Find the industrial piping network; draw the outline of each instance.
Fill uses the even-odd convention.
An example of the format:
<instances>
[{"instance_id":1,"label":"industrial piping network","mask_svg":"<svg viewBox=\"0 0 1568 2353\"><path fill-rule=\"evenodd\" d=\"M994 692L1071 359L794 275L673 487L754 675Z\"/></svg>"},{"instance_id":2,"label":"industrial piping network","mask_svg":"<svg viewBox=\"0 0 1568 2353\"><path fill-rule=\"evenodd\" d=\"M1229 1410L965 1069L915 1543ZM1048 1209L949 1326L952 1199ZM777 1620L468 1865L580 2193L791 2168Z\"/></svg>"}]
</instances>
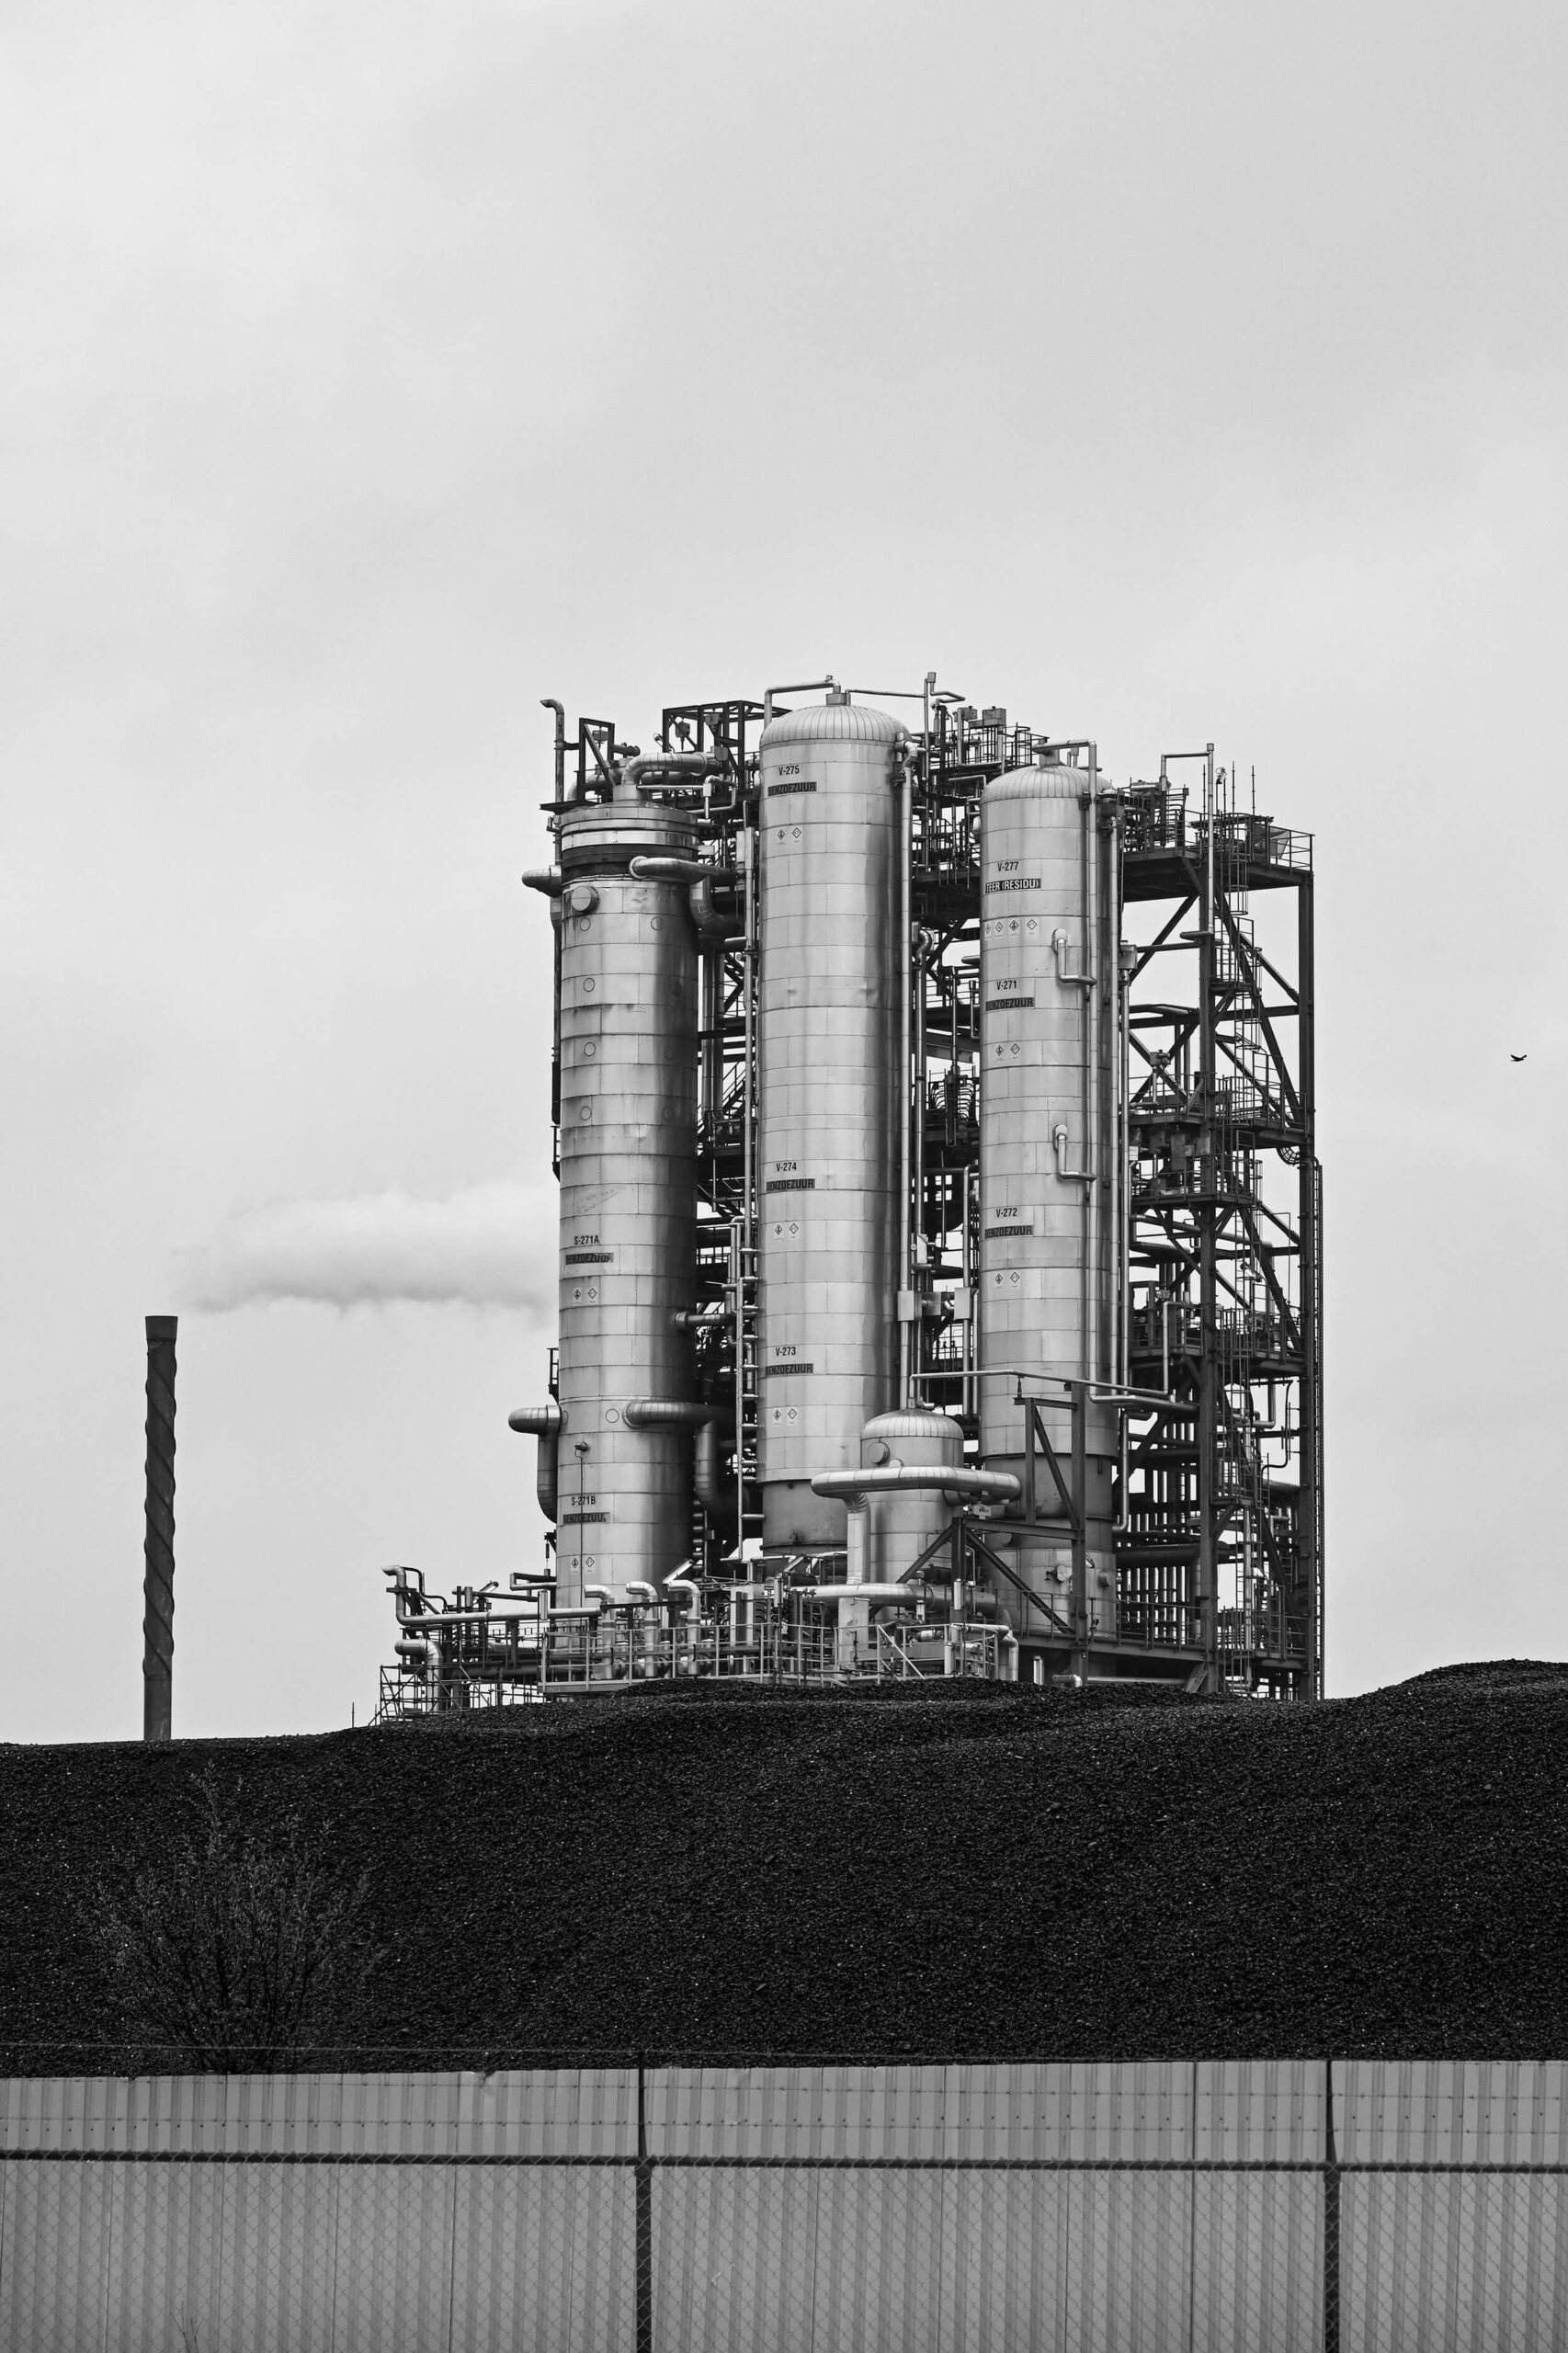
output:
<instances>
[{"instance_id":1,"label":"industrial piping network","mask_svg":"<svg viewBox=\"0 0 1568 2353\"><path fill-rule=\"evenodd\" d=\"M460 1587L443 1603L398 1569L399 1664L383 1676L384 1712L597 1693L663 1676L734 1674L846 1683L924 1675L1140 1679L1307 1699L1322 1690L1321 1186L1312 1139L1311 841L1256 816L1207 750L1163 757L1158 781L1110 788L1091 742L1057 743L941 691L927 675L915 726L837 686L796 707L737 700L666 709L654 754L618 743L612 722L555 717L554 860L523 881L548 898L555 941L553 1115L560 1189L560 1333L547 1401L509 1417L536 1441L545 1562L513 1573L507 1597ZM1259 944L1256 892L1295 892L1293 950ZM1172 910L1147 947L1127 938L1126 909L1143 900ZM1199 760L1198 806L1169 769Z\"/></svg>"}]
</instances>

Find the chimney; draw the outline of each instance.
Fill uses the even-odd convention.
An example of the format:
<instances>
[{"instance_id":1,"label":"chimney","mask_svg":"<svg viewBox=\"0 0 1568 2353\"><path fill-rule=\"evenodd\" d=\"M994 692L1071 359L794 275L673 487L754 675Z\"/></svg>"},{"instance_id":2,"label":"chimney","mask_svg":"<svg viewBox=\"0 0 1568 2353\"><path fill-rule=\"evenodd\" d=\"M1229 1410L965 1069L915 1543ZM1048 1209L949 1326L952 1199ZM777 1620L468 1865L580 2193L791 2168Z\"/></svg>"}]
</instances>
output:
<instances>
[{"instance_id":1,"label":"chimney","mask_svg":"<svg viewBox=\"0 0 1568 2353\"><path fill-rule=\"evenodd\" d=\"M172 1737L173 1622L176 1370L176 1316L146 1317L147 1378L144 1618L144 1742L167 1741Z\"/></svg>"}]
</instances>

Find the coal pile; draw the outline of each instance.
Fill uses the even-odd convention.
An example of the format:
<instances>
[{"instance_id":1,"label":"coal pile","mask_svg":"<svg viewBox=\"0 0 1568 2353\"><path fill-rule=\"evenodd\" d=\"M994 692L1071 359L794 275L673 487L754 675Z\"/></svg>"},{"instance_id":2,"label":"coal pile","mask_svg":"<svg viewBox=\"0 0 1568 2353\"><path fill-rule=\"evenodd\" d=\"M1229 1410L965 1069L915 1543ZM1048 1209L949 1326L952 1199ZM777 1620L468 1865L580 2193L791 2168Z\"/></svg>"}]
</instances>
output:
<instances>
[{"instance_id":1,"label":"coal pile","mask_svg":"<svg viewBox=\"0 0 1568 2353\"><path fill-rule=\"evenodd\" d=\"M188 1817L196 1775L215 1777L254 1823L299 1815L335 1870L370 1873L369 1914L383 1955L354 2040L377 2064L528 2063L529 2057L761 2058L1548 2057L1568 2044L1568 1666L1505 1663L1450 1670L1318 1709L981 1687L817 1699L746 1690L634 1695L469 1720L277 1740L0 1749L0 2063L7 2072L111 2071L101 1968L82 1918L100 1875L156 1855Z\"/></svg>"}]
</instances>

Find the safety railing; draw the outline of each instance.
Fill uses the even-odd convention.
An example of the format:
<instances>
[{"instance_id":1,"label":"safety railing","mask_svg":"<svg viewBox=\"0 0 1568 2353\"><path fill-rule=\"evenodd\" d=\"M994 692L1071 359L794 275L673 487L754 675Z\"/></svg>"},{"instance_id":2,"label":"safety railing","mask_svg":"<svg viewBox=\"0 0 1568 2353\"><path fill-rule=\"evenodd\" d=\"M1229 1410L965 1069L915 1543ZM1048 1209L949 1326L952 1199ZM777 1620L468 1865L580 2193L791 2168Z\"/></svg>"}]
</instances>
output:
<instances>
[{"instance_id":1,"label":"safety railing","mask_svg":"<svg viewBox=\"0 0 1568 2353\"><path fill-rule=\"evenodd\" d=\"M1006 1679L1009 1670L999 1627L987 1623L904 1620L892 1632L881 1624L846 1630L804 1615L769 1613L761 1622L708 1618L696 1626L563 1628L518 1645L515 1657L381 1667L378 1717L381 1722L537 1704L545 1699L701 1679L835 1684L888 1677L974 1676Z\"/></svg>"}]
</instances>

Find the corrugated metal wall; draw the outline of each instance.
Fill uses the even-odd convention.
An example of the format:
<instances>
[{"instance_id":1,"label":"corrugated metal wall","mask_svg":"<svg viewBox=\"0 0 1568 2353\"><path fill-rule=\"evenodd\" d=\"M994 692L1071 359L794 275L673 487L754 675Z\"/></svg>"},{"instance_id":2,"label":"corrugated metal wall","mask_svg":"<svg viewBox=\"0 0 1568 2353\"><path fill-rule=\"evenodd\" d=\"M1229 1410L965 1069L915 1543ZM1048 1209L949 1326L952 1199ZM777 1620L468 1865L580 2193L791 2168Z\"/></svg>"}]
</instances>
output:
<instances>
[{"instance_id":1,"label":"corrugated metal wall","mask_svg":"<svg viewBox=\"0 0 1568 2353\"><path fill-rule=\"evenodd\" d=\"M1341 2348L1568 2347L1568 2282L1561 2252L1564 2175L1519 2169L1564 2165L1562 2067L1335 2065L1335 2172L1331 2172L1324 2064L1240 2063L647 2070L641 2094L635 2070L456 2075L10 2081L0 2085L0 2353L235 2353L614 2348L676 2353L1071 2349L1274 2353L1324 2345L1324 2195L1339 2200ZM639 2212L651 2278L638 2296Z\"/></svg>"},{"instance_id":2,"label":"corrugated metal wall","mask_svg":"<svg viewBox=\"0 0 1568 2353\"><path fill-rule=\"evenodd\" d=\"M1563 2100L1568 2069L1562 2063L1347 2064L1335 2070L1338 2153L1346 2166L1342 2184L1341 2265L1358 2333L1345 2341L1373 2353L1419 2353L1448 2347L1514 2353L1568 2347L1568 2149Z\"/></svg>"}]
</instances>

